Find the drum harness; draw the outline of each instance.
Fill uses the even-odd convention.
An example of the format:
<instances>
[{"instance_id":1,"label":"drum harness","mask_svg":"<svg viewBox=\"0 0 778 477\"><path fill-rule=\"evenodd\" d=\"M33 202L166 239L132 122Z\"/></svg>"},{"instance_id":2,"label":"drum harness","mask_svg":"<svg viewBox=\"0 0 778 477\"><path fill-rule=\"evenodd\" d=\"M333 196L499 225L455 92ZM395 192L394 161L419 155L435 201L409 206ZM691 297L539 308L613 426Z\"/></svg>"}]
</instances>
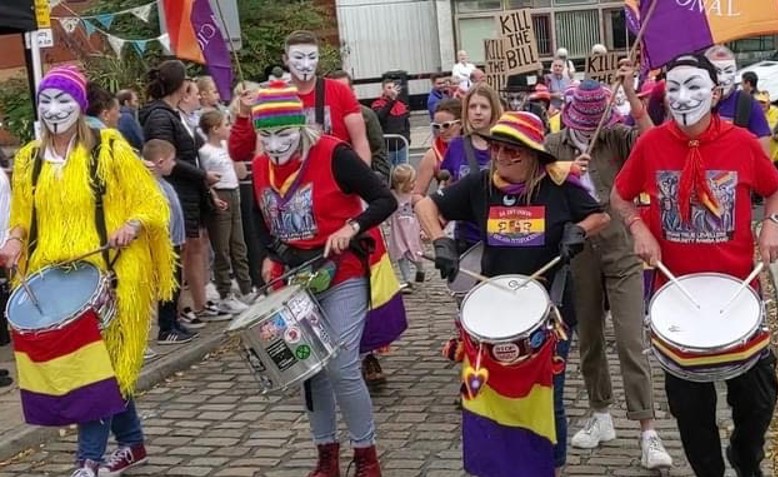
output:
<instances>
[{"instance_id":1,"label":"drum harness","mask_svg":"<svg viewBox=\"0 0 778 477\"><path fill-rule=\"evenodd\" d=\"M108 241L107 230L105 221L104 198L106 187L105 183L99 176L98 171L100 150L104 145L99 130L90 128L94 141L94 145L91 151L89 164L90 184L95 200L95 224L101 248L101 252L107 268L111 276L111 286L115 290L118 284L118 280L114 271L114 266L121 252L117 251L113 259L110 259L109 248L105 246ZM37 246L38 230L37 211L35 205L35 193L43 162L42 153L40 147L35 147L32 155L34 159L31 182L32 190L32 207L27 256L31 258ZM113 150L114 139L110 139L107 145L109 152Z\"/></svg>"}]
</instances>

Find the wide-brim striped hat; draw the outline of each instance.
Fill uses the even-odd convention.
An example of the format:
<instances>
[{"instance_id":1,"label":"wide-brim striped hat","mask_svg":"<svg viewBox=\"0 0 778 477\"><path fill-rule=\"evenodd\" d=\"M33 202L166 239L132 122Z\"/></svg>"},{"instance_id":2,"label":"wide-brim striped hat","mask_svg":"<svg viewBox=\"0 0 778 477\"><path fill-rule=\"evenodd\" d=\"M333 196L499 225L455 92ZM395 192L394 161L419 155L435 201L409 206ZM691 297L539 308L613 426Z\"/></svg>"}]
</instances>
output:
<instances>
[{"instance_id":1,"label":"wide-brim striped hat","mask_svg":"<svg viewBox=\"0 0 778 477\"><path fill-rule=\"evenodd\" d=\"M570 129L587 132L592 132L596 130L601 119L606 110L612 94L610 90L599 82L592 80L584 80L573 92L572 100L565 107L562 114L562 122ZM604 127L609 127L621 121L623 117L612 107L609 116L604 123Z\"/></svg>"},{"instance_id":2,"label":"wide-brim striped hat","mask_svg":"<svg viewBox=\"0 0 778 477\"><path fill-rule=\"evenodd\" d=\"M490 142L497 142L511 146L515 146L527 148L536 151L541 163L546 164L553 162L556 160L544 147L544 141L545 127L541 119L537 116L528 112L521 111L519 112L508 112L503 114L495 125L490 130L490 134L483 134L477 133L486 140Z\"/></svg>"},{"instance_id":3,"label":"wide-brim striped hat","mask_svg":"<svg viewBox=\"0 0 778 477\"><path fill-rule=\"evenodd\" d=\"M255 129L260 130L278 129L292 127L301 127L306 125L306 119L302 102L299 97L297 88L283 81L271 81L267 86L258 90L252 110L252 121Z\"/></svg>"}]
</instances>

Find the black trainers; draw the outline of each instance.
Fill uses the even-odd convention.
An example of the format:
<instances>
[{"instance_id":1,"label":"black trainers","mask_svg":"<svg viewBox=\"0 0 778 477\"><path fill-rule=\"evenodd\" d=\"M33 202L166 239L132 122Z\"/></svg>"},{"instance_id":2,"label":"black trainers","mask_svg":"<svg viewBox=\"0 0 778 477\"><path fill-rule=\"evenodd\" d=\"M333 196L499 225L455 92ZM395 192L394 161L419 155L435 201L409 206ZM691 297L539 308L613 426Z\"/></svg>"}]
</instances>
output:
<instances>
[{"instance_id":1,"label":"black trainers","mask_svg":"<svg viewBox=\"0 0 778 477\"><path fill-rule=\"evenodd\" d=\"M188 329L200 329L205 327L206 323L200 319L194 311L190 307L186 307L179 315L179 322L183 325Z\"/></svg>"},{"instance_id":2,"label":"black trainers","mask_svg":"<svg viewBox=\"0 0 778 477\"><path fill-rule=\"evenodd\" d=\"M191 335L193 339L199 336L199 333L190 329L184 325L182 324L181 324L178 320L173 323L173 328L184 334Z\"/></svg>"},{"instance_id":3,"label":"black trainers","mask_svg":"<svg viewBox=\"0 0 778 477\"><path fill-rule=\"evenodd\" d=\"M0 378L0 387L7 387L13 384L13 379L8 376L3 376L1 377Z\"/></svg>"},{"instance_id":4,"label":"black trainers","mask_svg":"<svg viewBox=\"0 0 778 477\"><path fill-rule=\"evenodd\" d=\"M162 332L158 335L157 344L162 345L170 345L183 344L191 341L194 337L190 334L188 334L176 329L166 332Z\"/></svg>"},{"instance_id":5,"label":"black trainers","mask_svg":"<svg viewBox=\"0 0 778 477\"><path fill-rule=\"evenodd\" d=\"M423 283L425 281L426 275L425 277L425 272L421 271L417 271L415 277L415 282L419 283Z\"/></svg>"},{"instance_id":6,"label":"black trainers","mask_svg":"<svg viewBox=\"0 0 778 477\"><path fill-rule=\"evenodd\" d=\"M727 446L726 451L726 456L731 466L735 472L738 477L765 477L761 470L757 467L754 471L750 473L746 473L742 468L740 463L737 459L731 446Z\"/></svg>"}]
</instances>

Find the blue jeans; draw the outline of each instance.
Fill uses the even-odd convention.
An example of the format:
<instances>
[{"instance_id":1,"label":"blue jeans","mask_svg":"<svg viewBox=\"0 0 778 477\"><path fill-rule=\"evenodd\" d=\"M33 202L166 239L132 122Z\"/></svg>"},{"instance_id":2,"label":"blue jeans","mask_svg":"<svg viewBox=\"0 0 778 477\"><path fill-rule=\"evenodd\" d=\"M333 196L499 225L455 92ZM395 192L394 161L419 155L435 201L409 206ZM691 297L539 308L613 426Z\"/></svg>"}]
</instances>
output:
<instances>
[{"instance_id":1,"label":"blue jeans","mask_svg":"<svg viewBox=\"0 0 778 477\"><path fill-rule=\"evenodd\" d=\"M375 427L372 408L372 401L361 372L361 363L359 350L368 307L368 284L366 278L349 279L317 296L341 349L322 371L308 381L313 411L307 410L314 441L317 445L337 442L337 421L336 402L347 425L352 446L356 448L371 447L375 442Z\"/></svg>"},{"instance_id":2,"label":"blue jeans","mask_svg":"<svg viewBox=\"0 0 778 477\"><path fill-rule=\"evenodd\" d=\"M554 449L555 468L563 467L566 463L568 426L564 403L564 393L565 377L566 371L554 376L553 384L554 386L554 407L557 442ZM574 329L568 327L568 341L558 341L556 351L558 356L567 361Z\"/></svg>"},{"instance_id":3,"label":"blue jeans","mask_svg":"<svg viewBox=\"0 0 778 477\"><path fill-rule=\"evenodd\" d=\"M126 410L109 418L78 424L78 442L77 461L82 462L88 459L97 462L102 461L107 447L109 435L112 431L115 437L119 447L129 447L144 443L144 438L140 422L133 399L129 399L126 406Z\"/></svg>"},{"instance_id":4,"label":"blue jeans","mask_svg":"<svg viewBox=\"0 0 778 477\"><path fill-rule=\"evenodd\" d=\"M408 163L409 158L408 157L408 149L404 147L395 151L387 151L388 158L390 163L393 167L402 164Z\"/></svg>"}]
</instances>

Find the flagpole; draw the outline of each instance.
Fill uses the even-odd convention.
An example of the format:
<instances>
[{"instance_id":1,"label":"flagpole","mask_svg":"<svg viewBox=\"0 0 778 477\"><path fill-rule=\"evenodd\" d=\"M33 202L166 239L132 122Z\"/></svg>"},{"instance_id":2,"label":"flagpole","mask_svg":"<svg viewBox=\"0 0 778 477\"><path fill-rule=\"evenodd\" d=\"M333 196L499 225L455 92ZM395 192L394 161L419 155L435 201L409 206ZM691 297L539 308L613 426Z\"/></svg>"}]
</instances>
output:
<instances>
[{"instance_id":1,"label":"flagpole","mask_svg":"<svg viewBox=\"0 0 778 477\"><path fill-rule=\"evenodd\" d=\"M615 102L617 89L621 86L624 78L620 77L611 85L612 91L610 100L589 143L586 152L587 155L591 155L595 143L603 128L605 123L609 117ZM645 19L641 18L641 27L639 31L634 44L631 48L629 54L629 59L631 63L635 63L635 57L639 46L645 33L651 17L652 17L659 0L653 0L646 15Z\"/></svg>"},{"instance_id":2,"label":"flagpole","mask_svg":"<svg viewBox=\"0 0 778 477\"><path fill-rule=\"evenodd\" d=\"M216 4L218 14L226 32L235 63L239 78L239 80L245 91L245 82L242 70L236 49L223 14L222 9L220 4L220 0L216 0L214 3Z\"/></svg>"}]
</instances>

